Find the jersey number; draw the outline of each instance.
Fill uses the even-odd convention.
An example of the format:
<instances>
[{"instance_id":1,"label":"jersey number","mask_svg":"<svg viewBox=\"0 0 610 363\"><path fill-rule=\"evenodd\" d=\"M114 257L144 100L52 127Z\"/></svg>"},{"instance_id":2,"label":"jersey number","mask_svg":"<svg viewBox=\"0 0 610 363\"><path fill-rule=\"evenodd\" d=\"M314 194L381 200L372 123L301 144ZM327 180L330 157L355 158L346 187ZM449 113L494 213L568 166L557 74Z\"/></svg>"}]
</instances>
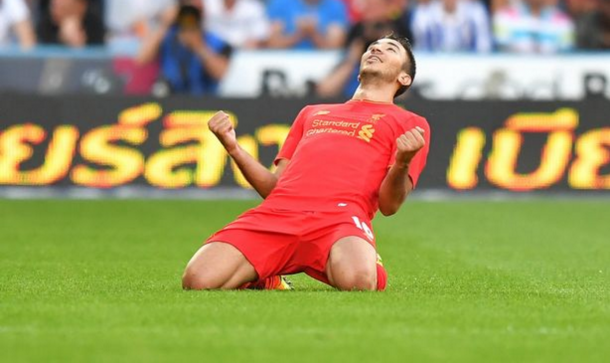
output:
<instances>
[{"instance_id":1,"label":"jersey number","mask_svg":"<svg viewBox=\"0 0 610 363\"><path fill-rule=\"evenodd\" d=\"M374 239L374 237L373 233L366 223L361 221L360 220L357 216L353 216L352 218L356 226L361 230L372 240Z\"/></svg>"}]
</instances>

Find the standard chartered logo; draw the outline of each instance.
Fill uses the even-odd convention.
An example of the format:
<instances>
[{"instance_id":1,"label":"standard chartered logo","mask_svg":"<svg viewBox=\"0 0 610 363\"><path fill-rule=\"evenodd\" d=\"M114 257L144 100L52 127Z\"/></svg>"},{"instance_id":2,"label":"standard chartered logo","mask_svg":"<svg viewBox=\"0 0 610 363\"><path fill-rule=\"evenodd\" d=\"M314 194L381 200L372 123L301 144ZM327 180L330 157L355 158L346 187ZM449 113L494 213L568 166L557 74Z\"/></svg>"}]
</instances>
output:
<instances>
[{"instance_id":1,"label":"standard chartered logo","mask_svg":"<svg viewBox=\"0 0 610 363\"><path fill-rule=\"evenodd\" d=\"M368 125L363 125L359 132L358 133L358 138L368 142L371 140L375 131L373 125L367 124Z\"/></svg>"}]
</instances>

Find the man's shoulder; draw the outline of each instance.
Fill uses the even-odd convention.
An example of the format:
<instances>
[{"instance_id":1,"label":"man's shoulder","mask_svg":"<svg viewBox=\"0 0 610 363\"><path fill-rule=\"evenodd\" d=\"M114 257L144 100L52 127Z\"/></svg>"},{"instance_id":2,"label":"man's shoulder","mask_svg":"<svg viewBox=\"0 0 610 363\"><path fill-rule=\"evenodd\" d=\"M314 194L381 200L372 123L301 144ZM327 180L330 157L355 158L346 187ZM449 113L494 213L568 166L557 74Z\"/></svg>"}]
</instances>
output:
<instances>
[{"instance_id":1,"label":"man's shoulder","mask_svg":"<svg viewBox=\"0 0 610 363\"><path fill-rule=\"evenodd\" d=\"M207 30L202 30L202 32L201 33L206 42L211 43L214 45L220 44L224 43L223 39L218 35L214 32Z\"/></svg>"},{"instance_id":2,"label":"man's shoulder","mask_svg":"<svg viewBox=\"0 0 610 363\"><path fill-rule=\"evenodd\" d=\"M423 127L425 129L429 129L429 125L427 120L425 117L418 114L412 111L403 108L397 105L394 109L393 114L394 118L400 123L406 126L410 126L411 125Z\"/></svg>"},{"instance_id":3,"label":"man's shoulder","mask_svg":"<svg viewBox=\"0 0 610 363\"><path fill-rule=\"evenodd\" d=\"M397 116L402 118L415 119L421 119L425 121L425 117L414 112L400 105L395 105L397 106L393 108L393 114Z\"/></svg>"},{"instance_id":4,"label":"man's shoulder","mask_svg":"<svg viewBox=\"0 0 610 363\"><path fill-rule=\"evenodd\" d=\"M330 111L340 108L346 104L340 103L330 103L328 104L311 104L304 107L303 110L304 112L313 113L319 112L324 113L330 113Z\"/></svg>"},{"instance_id":5,"label":"man's shoulder","mask_svg":"<svg viewBox=\"0 0 610 363\"><path fill-rule=\"evenodd\" d=\"M202 35L208 45L214 53L222 55L226 57L230 57L234 49L221 37L215 33L211 31L203 30Z\"/></svg>"}]
</instances>

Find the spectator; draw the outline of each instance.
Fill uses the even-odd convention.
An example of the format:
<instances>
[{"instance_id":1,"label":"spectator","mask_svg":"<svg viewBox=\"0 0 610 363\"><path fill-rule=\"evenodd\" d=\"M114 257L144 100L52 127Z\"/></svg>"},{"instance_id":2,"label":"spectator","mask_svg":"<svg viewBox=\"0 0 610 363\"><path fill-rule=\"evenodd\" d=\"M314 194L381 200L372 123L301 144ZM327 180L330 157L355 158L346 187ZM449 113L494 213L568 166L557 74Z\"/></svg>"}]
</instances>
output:
<instances>
[{"instance_id":1,"label":"spectator","mask_svg":"<svg viewBox=\"0 0 610 363\"><path fill-rule=\"evenodd\" d=\"M413 16L412 28L415 39L415 49L426 51L457 52L488 52L492 50L492 41L489 17L485 6L479 1L457 0L435 0L426 5L416 7Z\"/></svg>"},{"instance_id":2,"label":"spectator","mask_svg":"<svg viewBox=\"0 0 610 363\"><path fill-rule=\"evenodd\" d=\"M488 7L491 13L492 14L496 13L499 10L509 5L513 0L486 0L489 5Z\"/></svg>"},{"instance_id":3,"label":"spectator","mask_svg":"<svg viewBox=\"0 0 610 363\"><path fill-rule=\"evenodd\" d=\"M350 24L355 24L363 20L363 16L368 8L367 4L367 0L342 0L346 7ZM387 0L385 6L389 7L393 10L388 10L392 15L393 17L397 17L404 13L408 11L409 5L409 0Z\"/></svg>"},{"instance_id":4,"label":"spectator","mask_svg":"<svg viewBox=\"0 0 610 363\"><path fill-rule=\"evenodd\" d=\"M391 18L395 19L400 18L407 15L410 17L412 14L411 8L412 3L408 0L386 0L389 14ZM409 21L410 24L410 18ZM412 39L409 40L412 41Z\"/></svg>"},{"instance_id":5,"label":"spectator","mask_svg":"<svg viewBox=\"0 0 610 363\"><path fill-rule=\"evenodd\" d=\"M494 16L494 30L496 43L500 50L519 53L553 53L572 50L574 42L574 26L570 18L555 5L548 5L547 0L523 0L507 6L499 10Z\"/></svg>"},{"instance_id":6,"label":"spectator","mask_svg":"<svg viewBox=\"0 0 610 363\"><path fill-rule=\"evenodd\" d=\"M347 12L344 4L339 0L270 0L268 7L268 14L271 21L271 31L268 45L273 48L318 49L335 49L340 47L344 44L348 25Z\"/></svg>"},{"instance_id":7,"label":"spectator","mask_svg":"<svg viewBox=\"0 0 610 363\"><path fill-rule=\"evenodd\" d=\"M26 4L23 0L0 0L0 47L6 46L12 44L15 37L21 49L28 49L34 46L36 42L36 38L34 33L29 10Z\"/></svg>"},{"instance_id":8,"label":"spectator","mask_svg":"<svg viewBox=\"0 0 610 363\"><path fill-rule=\"evenodd\" d=\"M317 85L316 94L321 97L335 97L342 94L346 97L351 97L359 85L358 75L361 56L372 42L389 34L393 33L410 39L409 13L405 11L395 19L397 8L390 6L394 0L366 0L363 5L362 20L351 27L348 37L345 56L339 65L322 81Z\"/></svg>"},{"instance_id":9,"label":"spectator","mask_svg":"<svg viewBox=\"0 0 610 363\"><path fill-rule=\"evenodd\" d=\"M489 15L492 8L492 6L493 0L483 0L481 1L487 10Z\"/></svg>"},{"instance_id":10,"label":"spectator","mask_svg":"<svg viewBox=\"0 0 610 363\"><path fill-rule=\"evenodd\" d=\"M93 11L88 0L50 0L50 4L43 6L40 17L38 27L38 36L42 44L59 44L76 48L88 45L102 45L104 42L105 31L101 15Z\"/></svg>"},{"instance_id":11,"label":"spectator","mask_svg":"<svg viewBox=\"0 0 610 363\"><path fill-rule=\"evenodd\" d=\"M593 50L605 50L610 49L610 1L606 0L597 0L597 9L588 12L580 16L577 20L576 26L577 32L577 45L580 49Z\"/></svg>"},{"instance_id":12,"label":"spectator","mask_svg":"<svg viewBox=\"0 0 610 363\"><path fill-rule=\"evenodd\" d=\"M591 11L595 10L597 6L598 0L566 0L566 6L570 13L574 16L578 16Z\"/></svg>"},{"instance_id":13,"label":"spectator","mask_svg":"<svg viewBox=\"0 0 610 363\"><path fill-rule=\"evenodd\" d=\"M200 9L191 5L182 5L180 9L175 23L165 25L157 31L155 36L151 38L143 45L138 58L140 63L152 62L158 55L160 63L162 80L172 93L209 94L215 93L219 82L226 73L232 48L216 36L209 32L202 31L202 14Z\"/></svg>"},{"instance_id":14,"label":"spectator","mask_svg":"<svg viewBox=\"0 0 610 363\"><path fill-rule=\"evenodd\" d=\"M362 17L366 1L367 0L342 0L346 8L347 13L348 17L349 23L354 24L362 20Z\"/></svg>"},{"instance_id":15,"label":"spectator","mask_svg":"<svg viewBox=\"0 0 610 363\"><path fill-rule=\"evenodd\" d=\"M244 48L251 49L258 48L266 42L269 36L269 22L263 4L258 0L203 0L204 4L206 30L215 34L235 48Z\"/></svg>"},{"instance_id":16,"label":"spectator","mask_svg":"<svg viewBox=\"0 0 610 363\"><path fill-rule=\"evenodd\" d=\"M125 49L131 51L137 51L144 40L149 37L160 27L163 22L172 22L175 18L177 11L177 0L106 0L105 23L108 29L107 38L107 44L114 49Z\"/></svg>"}]
</instances>

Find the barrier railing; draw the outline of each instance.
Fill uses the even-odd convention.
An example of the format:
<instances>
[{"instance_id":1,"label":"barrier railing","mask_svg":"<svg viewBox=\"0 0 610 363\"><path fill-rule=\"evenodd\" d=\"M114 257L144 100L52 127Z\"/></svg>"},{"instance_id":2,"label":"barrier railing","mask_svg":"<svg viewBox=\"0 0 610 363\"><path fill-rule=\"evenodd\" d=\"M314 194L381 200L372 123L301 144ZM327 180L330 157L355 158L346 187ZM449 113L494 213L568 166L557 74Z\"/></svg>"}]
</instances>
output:
<instances>
[{"instance_id":1,"label":"barrier railing","mask_svg":"<svg viewBox=\"0 0 610 363\"><path fill-rule=\"evenodd\" d=\"M552 56L531 56L500 54L488 55L462 54L437 54L417 53L418 72L410 95L426 99L439 100L465 99L470 100L492 99L513 100L523 99L536 100L579 100L592 97L610 98L610 53L580 53ZM47 47L25 53L12 50L0 50L0 89L39 94L78 94L85 93L111 95L123 94L150 95L160 70L156 64L138 65L133 61L133 53L113 52L103 48L67 51L63 48ZM238 51L233 54L229 70L220 85L219 96L252 98L267 95L285 97L303 97L311 90L311 85L325 78L342 59L342 51L283 51L263 50L259 51Z\"/></svg>"},{"instance_id":2,"label":"barrier railing","mask_svg":"<svg viewBox=\"0 0 610 363\"><path fill-rule=\"evenodd\" d=\"M248 184L206 126L206 121L217 110L225 110L235 117L240 145L266 165L270 165L286 136L293 118L306 103L318 101L311 99L201 99L186 97L162 99L86 96L44 97L27 95L5 94L0 99L0 188L8 186L110 188L137 186L160 190L192 188L213 191L222 188L245 189ZM601 99L576 102L409 101L402 106L428 117L432 132L431 147L427 166L418 185L420 189L464 191L538 191L581 192L610 190L610 101Z\"/></svg>"}]
</instances>

